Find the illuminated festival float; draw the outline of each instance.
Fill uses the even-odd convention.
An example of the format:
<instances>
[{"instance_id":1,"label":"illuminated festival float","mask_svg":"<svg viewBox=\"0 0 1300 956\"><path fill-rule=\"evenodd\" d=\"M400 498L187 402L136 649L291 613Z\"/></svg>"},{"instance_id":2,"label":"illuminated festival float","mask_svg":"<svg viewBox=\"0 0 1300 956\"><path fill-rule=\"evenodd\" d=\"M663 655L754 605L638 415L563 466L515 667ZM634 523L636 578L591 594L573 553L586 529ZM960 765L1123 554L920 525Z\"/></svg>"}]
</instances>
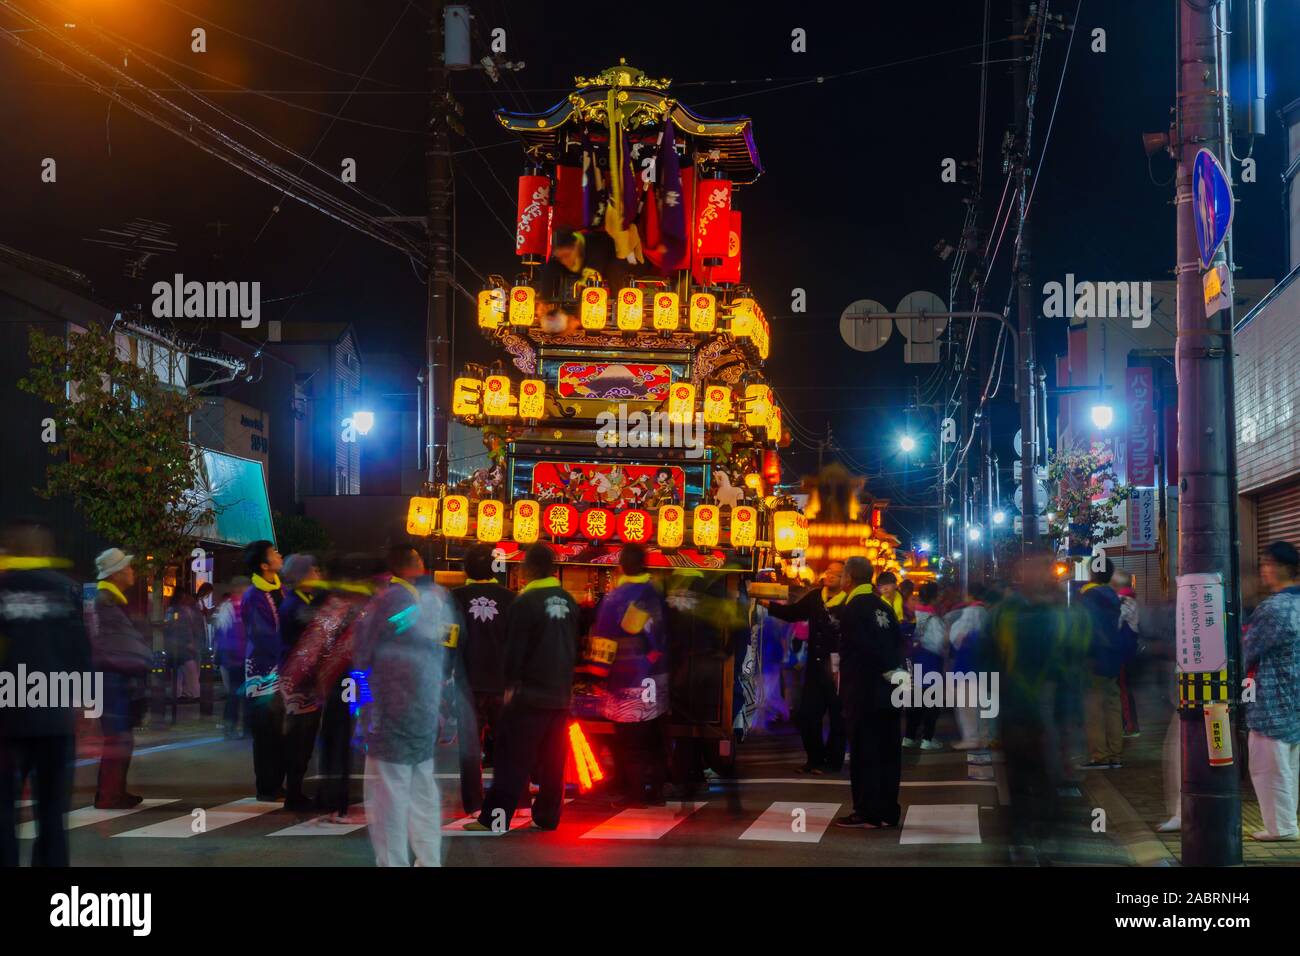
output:
<instances>
[{"instance_id":1,"label":"illuminated festival float","mask_svg":"<svg viewBox=\"0 0 1300 956\"><path fill-rule=\"evenodd\" d=\"M482 430L491 463L460 484L412 501L407 530L434 538L449 567L477 540L495 545L515 587L522 552L534 541L547 541L557 552L562 584L587 608L615 583L618 551L626 541L645 545L652 573L662 579L676 572L719 574L732 597L754 600L754 573L807 546L808 524L793 498L777 496L782 416L762 370L771 348L770 323L741 275L741 214L733 202L739 188L756 181L762 170L748 117L708 120L670 96L669 83L623 64L586 79L553 109L533 115L498 111L497 119L522 145L526 163L519 179L516 248L521 271L509 281L493 275L478 296L477 326L503 352L496 364L457 369L451 410L457 421ZM685 727L675 718L672 733L716 737L723 758L731 751L733 657L715 652L711 679L690 684L708 700L693 702L692 711L709 715ZM552 248L554 235L566 231L570 245Z\"/></svg>"}]
</instances>

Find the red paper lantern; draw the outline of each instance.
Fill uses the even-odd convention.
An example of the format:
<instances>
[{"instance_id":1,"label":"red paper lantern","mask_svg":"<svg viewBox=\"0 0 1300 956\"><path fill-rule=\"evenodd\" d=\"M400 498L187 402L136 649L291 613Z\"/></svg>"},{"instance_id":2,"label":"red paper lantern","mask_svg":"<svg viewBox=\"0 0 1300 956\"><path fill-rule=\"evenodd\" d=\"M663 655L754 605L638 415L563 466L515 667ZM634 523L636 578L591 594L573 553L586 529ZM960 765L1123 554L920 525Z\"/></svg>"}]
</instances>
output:
<instances>
[{"instance_id":1,"label":"red paper lantern","mask_svg":"<svg viewBox=\"0 0 1300 956\"><path fill-rule=\"evenodd\" d=\"M566 503L549 504L543 511L542 518L542 527L545 534L553 538L564 538L571 537L577 534L579 529L578 520L578 510L573 506Z\"/></svg>"},{"instance_id":2,"label":"red paper lantern","mask_svg":"<svg viewBox=\"0 0 1300 956\"><path fill-rule=\"evenodd\" d=\"M615 533L615 521L613 513L609 509L599 508L593 508L581 513L581 536L593 541L606 541Z\"/></svg>"},{"instance_id":3,"label":"red paper lantern","mask_svg":"<svg viewBox=\"0 0 1300 956\"><path fill-rule=\"evenodd\" d=\"M781 468L779 454L774 450L768 449L763 452L762 465L763 478L768 487L774 487L781 483Z\"/></svg>"},{"instance_id":4,"label":"red paper lantern","mask_svg":"<svg viewBox=\"0 0 1300 956\"><path fill-rule=\"evenodd\" d=\"M519 177L517 201L516 253L528 264L541 264L546 258L550 221L549 197L550 193L550 179L541 175L524 175Z\"/></svg>"},{"instance_id":5,"label":"red paper lantern","mask_svg":"<svg viewBox=\"0 0 1300 956\"><path fill-rule=\"evenodd\" d=\"M724 179L703 179L696 184L695 207L695 251L697 261L706 266L721 265L727 256L731 229L731 181Z\"/></svg>"},{"instance_id":6,"label":"red paper lantern","mask_svg":"<svg viewBox=\"0 0 1300 956\"><path fill-rule=\"evenodd\" d=\"M653 519L647 511L635 508L624 511L618 515L617 522L618 535L623 542L645 544L653 540L654 528Z\"/></svg>"}]
</instances>

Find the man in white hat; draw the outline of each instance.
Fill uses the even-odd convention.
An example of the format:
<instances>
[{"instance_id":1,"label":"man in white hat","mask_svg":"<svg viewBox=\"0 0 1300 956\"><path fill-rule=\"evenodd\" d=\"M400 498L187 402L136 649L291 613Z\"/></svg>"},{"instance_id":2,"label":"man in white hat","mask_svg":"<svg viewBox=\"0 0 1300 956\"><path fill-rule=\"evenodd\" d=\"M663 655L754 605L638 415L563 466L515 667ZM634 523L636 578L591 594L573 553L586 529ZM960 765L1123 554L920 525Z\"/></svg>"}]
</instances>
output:
<instances>
[{"instance_id":1,"label":"man in white hat","mask_svg":"<svg viewBox=\"0 0 1300 956\"><path fill-rule=\"evenodd\" d=\"M94 608L96 626L92 638L92 657L94 669L104 673L103 713L101 719L104 740L95 803L99 809L129 809L139 804L142 798L126 791L127 773L134 747L133 730L139 721L153 655L150 645L141 635L128 615L126 592L135 584L134 557L117 548L109 548L96 558L98 588Z\"/></svg>"}]
</instances>

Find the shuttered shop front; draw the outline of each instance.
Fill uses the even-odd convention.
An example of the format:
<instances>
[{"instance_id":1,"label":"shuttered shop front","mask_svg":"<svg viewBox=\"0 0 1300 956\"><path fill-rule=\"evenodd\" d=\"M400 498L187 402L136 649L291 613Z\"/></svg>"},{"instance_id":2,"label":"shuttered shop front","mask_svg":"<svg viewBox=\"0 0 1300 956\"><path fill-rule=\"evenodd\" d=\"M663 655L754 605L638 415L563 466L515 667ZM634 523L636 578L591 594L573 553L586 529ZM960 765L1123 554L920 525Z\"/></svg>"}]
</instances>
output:
<instances>
[{"instance_id":1,"label":"shuttered shop front","mask_svg":"<svg viewBox=\"0 0 1300 956\"><path fill-rule=\"evenodd\" d=\"M1256 498L1256 547L1261 559L1265 548L1273 542L1284 540L1300 546L1300 482L1294 482L1273 490L1263 493Z\"/></svg>"}]
</instances>

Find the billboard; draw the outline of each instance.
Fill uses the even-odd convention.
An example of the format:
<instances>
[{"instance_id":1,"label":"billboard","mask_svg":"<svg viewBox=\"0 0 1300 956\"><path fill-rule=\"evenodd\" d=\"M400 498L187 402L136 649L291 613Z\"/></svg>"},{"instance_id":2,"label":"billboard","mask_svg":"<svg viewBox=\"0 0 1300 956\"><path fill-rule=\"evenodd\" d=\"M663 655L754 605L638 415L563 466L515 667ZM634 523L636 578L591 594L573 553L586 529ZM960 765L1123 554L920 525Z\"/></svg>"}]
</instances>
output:
<instances>
[{"instance_id":1,"label":"billboard","mask_svg":"<svg viewBox=\"0 0 1300 956\"><path fill-rule=\"evenodd\" d=\"M198 530L197 537L207 542L242 547L256 540L275 540L263 464L259 461L243 458L206 448L199 448L200 477L197 492L201 499L210 503L216 514L212 523Z\"/></svg>"}]
</instances>

